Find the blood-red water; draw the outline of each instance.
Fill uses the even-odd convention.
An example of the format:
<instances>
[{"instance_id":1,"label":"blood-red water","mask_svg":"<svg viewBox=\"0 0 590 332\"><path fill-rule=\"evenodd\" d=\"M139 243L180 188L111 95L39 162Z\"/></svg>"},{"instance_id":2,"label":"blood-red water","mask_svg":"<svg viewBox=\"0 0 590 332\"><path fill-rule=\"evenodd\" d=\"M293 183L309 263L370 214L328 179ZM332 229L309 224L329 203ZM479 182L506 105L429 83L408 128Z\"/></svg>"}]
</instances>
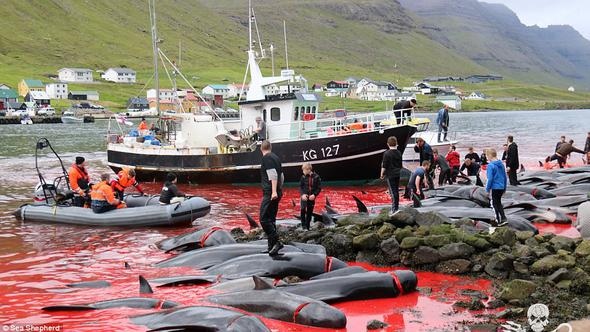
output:
<instances>
[{"instance_id":1,"label":"blood-red water","mask_svg":"<svg viewBox=\"0 0 590 332\"><path fill-rule=\"evenodd\" d=\"M62 324L65 331L145 331L144 327L133 325L128 316L154 311L123 308L80 312L60 312L50 313L39 310L44 306L60 304L89 303L101 300L138 296L138 274L148 278L195 273L191 268L154 268L152 264L170 256L154 248L153 243L166 237L186 232L191 228L155 229L111 229L39 224L20 224L15 221L2 228L0 252L0 326L14 324ZM461 294L462 289L478 290L490 295L492 291L490 281L426 272L418 272L419 286L423 290L395 298L341 303L334 305L346 313L348 320L346 331L362 331L370 319L377 319L388 323L387 331L435 331L452 330L466 322L478 322L477 313L454 309L453 302L470 298ZM244 212L257 217L260 192L258 187L224 185L204 186L181 185L180 189L190 194L203 196L212 202L211 214L195 222L199 226L220 226L227 229L238 227L248 230ZM322 211L326 195L335 209L342 212L352 212L356 209L351 194L356 195L368 204L385 204L390 201L384 186L343 186L326 188L320 196L316 210ZM211 292L204 285L178 288L156 288L152 297L176 301L186 305L206 303L205 296ZM298 213L298 194L296 188L286 188L280 207L279 218L291 218ZM112 282L112 287L100 289L68 289L64 284L91 280L106 280ZM263 319L270 328L279 331L328 331L267 319ZM144 184L148 193L157 193L161 184ZM557 225L550 225L552 231L568 232ZM394 268L377 268L364 265L368 268L388 272ZM133 269L124 270L124 262L128 262ZM8 210L5 206L2 210L5 219Z\"/></svg>"}]
</instances>

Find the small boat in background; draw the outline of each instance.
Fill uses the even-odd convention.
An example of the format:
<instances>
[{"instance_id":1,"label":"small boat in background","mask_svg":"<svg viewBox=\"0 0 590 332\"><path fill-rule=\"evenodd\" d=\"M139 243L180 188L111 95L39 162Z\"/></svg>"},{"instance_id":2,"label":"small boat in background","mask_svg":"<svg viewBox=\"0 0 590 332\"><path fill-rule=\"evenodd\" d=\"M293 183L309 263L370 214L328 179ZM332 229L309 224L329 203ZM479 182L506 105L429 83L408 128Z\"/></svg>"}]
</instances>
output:
<instances>
[{"instance_id":1,"label":"small boat in background","mask_svg":"<svg viewBox=\"0 0 590 332\"><path fill-rule=\"evenodd\" d=\"M430 145L433 150L437 149L440 155L445 156L449 151L451 146L457 144L459 140L453 139L438 142L438 130L428 130L431 122L428 118L417 118L413 117L407 122L417 128L416 133L411 136L403 155L403 161L419 161L420 159L419 153L415 152L414 148L417 138L422 138L426 143ZM449 131L447 137L455 137L456 135Z\"/></svg>"},{"instance_id":2,"label":"small boat in background","mask_svg":"<svg viewBox=\"0 0 590 332\"><path fill-rule=\"evenodd\" d=\"M21 116L20 123L25 125L29 125L33 124L33 122L30 116L28 115L26 115L22 117Z\"/></svg>"},{"instance_id":3,"label":"small boat in background","mask_svg":"<svg viewBox=\"0 0 590 332\"><path fill-rule=\"evenodd\" d=\"M79 123L83 123L84 121L84 117L78 116L76 116L74 112L70 111L64 111L61 118L62 123L67 124Z\"/></svg>"}]
</instances>

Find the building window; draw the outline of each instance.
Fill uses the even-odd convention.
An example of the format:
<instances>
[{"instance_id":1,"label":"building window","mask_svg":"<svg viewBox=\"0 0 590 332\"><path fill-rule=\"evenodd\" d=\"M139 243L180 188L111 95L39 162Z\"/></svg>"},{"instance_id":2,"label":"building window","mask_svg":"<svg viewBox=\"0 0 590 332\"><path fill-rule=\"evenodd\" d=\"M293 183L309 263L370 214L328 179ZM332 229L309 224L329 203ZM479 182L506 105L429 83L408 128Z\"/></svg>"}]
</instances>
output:
<instances>
[{"instance_id":1,"label":"building window","mask_svg":"<svg viewBox=\"0 0 590 332\"><path fill-rule=\"evenodd\" d=\"M272 107L270 111L271 115L271 121L280 121L280 108L274 107L273 109Z\"/></svg>"}]
</instances>

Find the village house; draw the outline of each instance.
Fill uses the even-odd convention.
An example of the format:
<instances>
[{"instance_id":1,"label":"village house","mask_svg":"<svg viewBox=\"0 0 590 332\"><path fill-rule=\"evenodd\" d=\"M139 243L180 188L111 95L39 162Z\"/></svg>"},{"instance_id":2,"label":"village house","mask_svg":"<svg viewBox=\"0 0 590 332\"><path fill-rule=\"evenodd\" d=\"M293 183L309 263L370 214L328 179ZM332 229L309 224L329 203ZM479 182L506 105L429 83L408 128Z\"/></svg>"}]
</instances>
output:
<instances>
[{"instance_id":1,"label":"village house","mask_svg":"<svg viewBox=\"0 0 590 332\"><path fill-rule=\"evenodd\" d=\"M202 93L205 95L210 96L222 96L223 100L229 98L230 92L228 85L222 84L210 84L212 85L208 85L202 89Z\"/></svg>"},{"instance_id":2,"label":"village house","mask_svg":"<svg viewBox=\"0 0 590 332\"><path fill-rule=\"evenodd\" d=\"M25 102L33 102L40 108L48 106L50 106L50 99L46 92L44 91L29 91L29 92L25 97Z\"/></svg>"},{"instance_id":3,"label":"village house","mask_svg":"<svg viewBox=\"0 0 590 332\"><path fill-rule=\"evenodd\" d=\"M312 86L312 91L316 92L320 92L324 91L324 89L323 85L322 85L318 83L314 83Z\"/></svg>"},{"instance_id":4,"label":"village house","mask_svg":"<svg viewBox=\"0 0 590 332\"><path fill-rule=\"evenodd\" d=\"M242 98L244 98L247 96L248 88L249 88L247 84L243 84L233 83L228 85L229 91L229 98L235 98L240 97L240 93Z\"/></svg>"},{"instance_id":5,"label":"village house","mask_svg":"<svg viewBox=\"0 0 590 332\"><path fill-rule=\"evenodd\" d=\"M159 98L160 100L177 98L177 92L172 89L160 89L159 92ZM149 101L157 99L156 98L156 89L148 89L146 92L146 96Z\"/></svg>"},{"instance_id":6,"label":"village house","mask_svg":"<svg viewBox=\"0 0 590 332\"><path fill-rule=\"evenodd\" d=\"M346 81L331 81L326 84L326 87L328 90L333 89L339 91L345 91L349 89L350 84Z\"/></svg>"},{"instance_id":7,"label":"village house","mask_svg":"<svg viewBox=\"0 0 590 332\"><path fill-rule=\"evenodd\" d=\"M472 75L464 78L465 81L469 83L475 84L476 83L483 83L492 80L503 80L503 77L498 75Z\"/></svg>"},{"instance_id":8,"label":"village house","mask_svg":"<svg viewBox=\"0 0 590 332\"><path fill-rule=\"evenodd\" d=\"M353 76L346 78L346 80L345 81L349 83L349 86L351 89L356 88L356 87L358 83L361 79L357 77L351 77Z\"/></svg>"},{"instance_id":9,"label":"village house","mask_svg":"<svg viewBox=\"0 0 590 332\"><path fill-rule=\"evenodd\" d=\"M18 87L18 92L20 96L24 97L31 91L45 91L45 87L43 83L39 80L33 79L24 79L19 82Z\"/></svg>"},{"instance_id":10,"label":"village house","mask_svg":"<svg viewBox=\"0 0 590 332\"><path fill-rule=\"evenodd\" d=\"M395 98L397 91L397 87L389 82L375 81L364 79L359 82L357 86L356 93L357 97L362 100L373 101L382 101L387 100L391 101L395 100Z\"/></svg>"},{"instance_id":11,"label":"village house","mask_svg":"<svg viewBox=\"0 0 590 332\"><path fill-rule=\"evenodd\" d=\"M58 77L59 81L66 82L85 83L89 83L93 82L92 70L84 68L62 68L58 70Z\"/></svg>"},{"instance_id":12,"label":"village house","mask_svg":"<svg viewBox=\"0 0 590 332\"><path fill-rule=\"evenodd\" d=\"M45 91L51 100L52 99L67 99L68 97L68 85L67 83L63 83L59 82L61 83L49 83L45 85Z\"/></svg>"},{"instance_id":13,"label":"village house","mask_svg":"<svg viewBox=\"0 0 590 332\"><path fill-rule=\"evenodd\" d=\"M436 97L436 101L449 106L449 108L456 110L461 110L461 99L459 96L452 94L454 95L440 95Z\"/></svg>"},{"instance_id":14,"label":"village house","mask_svg":"<svg viewBox=\"0 0 590 332\"><path fill-rule=\"evenodd\" d=\"M414 92L397 92L395 96L395 102L404 101L408 101L412 99L416 99L416 93Z\"/></svg>"},{"instance_id":15,"label":"village house","mask_svg":"<svg viewBox=\"0 0 590 332\"><path fill-rule=\"evenodd\" d=\"M470 100L485 100L486 98L486 97L483 93L474 91L469 96L465 97L465 99Z\"/></svg>"},{"instance_id":16,"label":"village house","mask_svg":"<svg viewBox=\"0 0 590 332\"><path fill-rule=\"evenodd\" d=\"M81 100L94 101L98 101L99 99L99 93L96 91L70 91L68 95L68 99L73 100Z\"/></svg>"},{"instance_id":17,"label":"village house","mask_svg":"<svg viewBox=\"0 0 590 332\"><path fill-rule=\"evenodd\" d=\"M0 89L0 110L3 110L8 108L9 103L13 103L18 101L18 95L14 90L10 89Z\"/></svg>"},{"instance_id":18,"label":"village house","mask_svg":"<svg viewBox=\"0 0 590 332\"><path fill-rule=\"evenodd\" d=\"M4 90L2 89L6 90L11 89L11 87L5 84L1 84L0 82L0 90Z\"/></svg>"},{"instance_id":19,"label":"village house","mask_svg":"<svg viewBox=\"0 0 590 332\"><path fill-rule=\"evenodd\" d=\"M127 68L109 68L101 75L102 79L113 82L118 83L136 83L136 73L134 70Z\"/></svg>"},{"instance_id":20,"label":"village house","mask_svg":"<svg viewBox=\"0 0 590 332\"><path fill-rule=\"evenodd\" d=\"M140 111L144 110L149 109L149 103L147 99L145 98L137 97L133 97L128 99L127 105L127 109L130 110L136 110Z\"/></svg>"}]
</instances>

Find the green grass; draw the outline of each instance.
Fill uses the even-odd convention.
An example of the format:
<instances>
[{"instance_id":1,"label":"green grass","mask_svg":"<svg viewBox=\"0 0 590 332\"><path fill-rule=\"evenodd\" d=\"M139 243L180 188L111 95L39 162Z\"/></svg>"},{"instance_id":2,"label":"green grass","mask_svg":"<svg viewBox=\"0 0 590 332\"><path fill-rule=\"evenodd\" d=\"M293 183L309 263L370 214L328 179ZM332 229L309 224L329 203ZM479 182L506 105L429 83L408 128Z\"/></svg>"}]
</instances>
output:
<instances>
[{"instance_id":1,"label":"green grass","mask_svg":"<svg viewBox=\"0 0 590 332\"><path fill-rule=\"evenodd\" d=\"M378 0L327 0L321 2L308 0L255 0L254 4L264 46L273 41L276 48L276 71L284 65L282 24L286 19L288 32L290 67L306 77L310 85L353 76L392 81L401 87L427 76L448 74L461 75L490 72L486 68L431 39L416 28L408 17L395 16L403 11L397 2ZM23 78L36 78L50 83L49 75L55 75L60 67L85 67L96 70L119 66L127 66L137 71L138 84L99 83L90 85L71 84L69 90L98 90L102 104L114 110L125 108L128 97L146 94L143 87L153 74L151 41L146 1L136 0L111 0L91 1L69 0L40 1L33 4L19 0L5 0L2 5L3 13L0 25L0 56L0 82L15 86ZM202 0L198 1L157 1L158 28L160 36L164 41L160 47L173 60L177 60L178 46L182 41L182 72L198 90L208 84L242 82L246 63L247 31L246 2L234 0ZM492 104L492 108L509 109L513 107L564 106L587 103L590 99L589 93L568 94L565 88L550 88L508 80L478 85L457 84L465 91L479 90L495 98L517 98L526 100L516 103L507 102ZM384 110L385 103L325 98L323 107L363 110ZM437 108L429 98L419 96L419 106ZM172 86L162 68L160 84L164 89ZM270 60L260 63L264 73L270 75ZM491 108L484 105L466 103L467 107ZM56 107L68 107L70 102L58 101ZM179 87L188 87L179 78ZM98 73L94 73L95 81L100 81Z\"/></svg>"}]
</instances>

